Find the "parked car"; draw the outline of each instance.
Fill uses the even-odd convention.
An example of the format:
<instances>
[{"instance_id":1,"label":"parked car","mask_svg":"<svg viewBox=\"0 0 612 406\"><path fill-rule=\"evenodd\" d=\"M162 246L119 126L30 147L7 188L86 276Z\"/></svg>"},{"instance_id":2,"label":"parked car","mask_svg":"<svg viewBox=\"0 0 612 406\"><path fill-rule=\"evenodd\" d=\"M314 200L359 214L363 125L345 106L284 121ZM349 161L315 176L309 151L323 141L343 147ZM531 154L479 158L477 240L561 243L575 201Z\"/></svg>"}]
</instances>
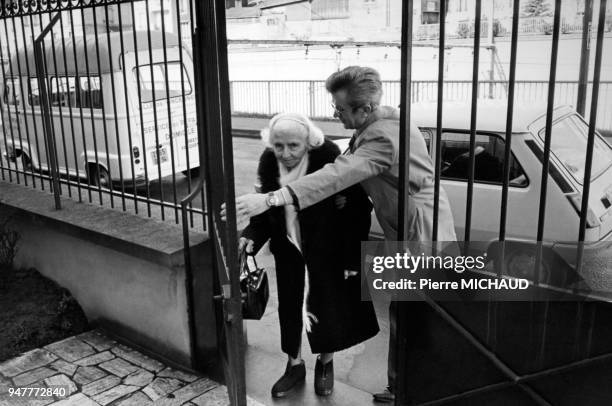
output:
<instances>
[{"instance_id":1,"label":"parked car","mask_svg":"<svg viewBox=\"0 0 612 406\"><path fill-rule=\"evenodd\" d=\"M554 268L561 263L565 266L575 266L586 153L588 125L569 105L554 108L544 234L544 270L541 275L542 280L551 280ZM518 276L533 272L537 234L546 120L545 106L515 105L512 132L510 175L507 209L506 238L510 242L506 250L505 261L509 273ZM471 249L488 250L492 256L497 255L492 248L499 235L505 143L506 102L486 100L478 102L476 133L476 150L471 228ZM441 142L441 185L448 195L455 222L457 237L462 241L465 229L470 135L470 104L448 102L443 105L443 118ZM604 256L612 267L612 147L596 133L594 149L585 241L585 257L592 255ZM421 130L433 160L435 159L437 105L433 103L420 103L412 106L411 115ZM381 238L383 232L374 220L372 234ZM349 143L344 139L339 141L342 148Z\"/></svg>"},{"instance_id":2,"label":"parked car","mask_svg":"<svg viewBox=\"0 0 612 406\"><path fill-rule=\"evenodd\" d=\"M119 32L110 33L110 46L106 36L81 38L66 43L65 60L61 45L48 43L45 49L47 90L51 113L52 131L56 145L60 174L87 179L90 184L105 186L121 180L120 173L127 186L133 182L140 184L180 171L197 170L199 162L192 61L188 49L180 50L177 36L166 33L166 50L163 49L162 33L156 32L137 32L135 42L133 31L126 31L121 37ZM1 156L12 169L48 171L50 168L43 135L43 115L34 52L32 48L15 53L11 61L3 85L3 127L6 138L0 145ZM169 120L168 105L172 114Z\"/></svg>"}]
</instances>

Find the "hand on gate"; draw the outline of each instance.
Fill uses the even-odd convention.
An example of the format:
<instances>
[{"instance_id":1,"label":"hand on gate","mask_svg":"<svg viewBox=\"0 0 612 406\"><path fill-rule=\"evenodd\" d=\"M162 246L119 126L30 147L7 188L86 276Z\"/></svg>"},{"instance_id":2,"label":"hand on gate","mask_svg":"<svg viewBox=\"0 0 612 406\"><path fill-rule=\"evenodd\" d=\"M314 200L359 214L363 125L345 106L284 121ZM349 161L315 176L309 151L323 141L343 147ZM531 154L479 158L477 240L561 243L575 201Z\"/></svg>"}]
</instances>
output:
<instances>
[{"instance_id":1,"label":"hand on gate","mask_svg":"<svg viewBox=\"0 0 612 406\"><path fill-rule=\"evenodd\" d=\"M252 193L254 194L246 194L236 198L236 216L237 224L247 223L250 218L266 211L269 207L266 201L266 194ZM220 216L222 221L227 221L227 208L225 202L221 206Z\"/></svg>"}]
</instances>

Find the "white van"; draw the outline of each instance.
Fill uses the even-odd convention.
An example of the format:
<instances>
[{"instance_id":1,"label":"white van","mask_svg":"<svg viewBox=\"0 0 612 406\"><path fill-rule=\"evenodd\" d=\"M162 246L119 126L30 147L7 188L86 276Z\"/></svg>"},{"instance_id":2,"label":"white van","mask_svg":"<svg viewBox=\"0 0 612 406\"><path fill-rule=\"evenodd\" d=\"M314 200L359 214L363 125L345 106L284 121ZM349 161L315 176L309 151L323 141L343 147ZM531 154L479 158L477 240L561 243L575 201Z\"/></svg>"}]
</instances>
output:
<instances>
[{"instance_id":1,"label":"white van","mask_svg":"<svg viewBox=\"0 0 612 406\"><path fill-rule=\"evenodd\" d=\"M86 44L81 36L73 42L66 38L65 60L61 41L54 41L54 47L48 42L45 50L47 87L50 104L52 126L57 152L60 175L87 179L90 184L108 186L110 182L119 182L121 173L126 185L141 184L170 175L172 171L195 172L199 166L193 64L190 53L183 47L182 66L178 37L172 34L166 34L165 58L162 34L158 32L136 32L136 47L133 31L123 31L123 39L117 31L110 34L110 46L105 34L99 36L97 46L94 35L87 36ZM4 133L6 140L2 139L0 145L8 164L19 169L48 171L49 167L43 133L44 123L33 48L18 51L19 58L13 56L9 67L5 67L3 110Z\"/></svg>"}]
</instances>

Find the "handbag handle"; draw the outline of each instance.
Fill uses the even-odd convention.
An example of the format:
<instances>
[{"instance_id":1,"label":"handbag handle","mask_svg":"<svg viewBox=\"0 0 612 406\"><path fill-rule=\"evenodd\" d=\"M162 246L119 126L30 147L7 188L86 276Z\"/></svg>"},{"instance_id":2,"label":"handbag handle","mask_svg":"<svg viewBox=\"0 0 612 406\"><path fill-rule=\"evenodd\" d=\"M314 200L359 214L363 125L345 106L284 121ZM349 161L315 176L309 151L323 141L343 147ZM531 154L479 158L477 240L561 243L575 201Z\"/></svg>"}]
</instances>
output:
<instances>
[{"instance_id":1,"label":"handbag handle","mask_svg":"<svg viewBox=\"0 0 612 406\"><path fill-rule=\"evenodd\" d=\"M254 273L255 272L250 269L247 259L250 255L253 259L256 271L259 268L254 254L250 254L246 252L246 247L240 252L239 257L239 261L241 273L244 269L246 274L247 279L251 280L252 278L252 273Z\"/></svg>"}]
</instances>

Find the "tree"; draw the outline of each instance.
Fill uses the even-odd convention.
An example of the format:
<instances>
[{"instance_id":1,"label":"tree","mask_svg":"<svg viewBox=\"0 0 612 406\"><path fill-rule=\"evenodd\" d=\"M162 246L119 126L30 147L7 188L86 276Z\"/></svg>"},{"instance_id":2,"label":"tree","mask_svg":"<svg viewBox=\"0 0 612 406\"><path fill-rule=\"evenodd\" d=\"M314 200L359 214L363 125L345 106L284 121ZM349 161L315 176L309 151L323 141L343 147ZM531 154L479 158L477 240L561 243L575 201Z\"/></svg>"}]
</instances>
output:
<instances>
[{"instance_id":1,"label":"tree","mask_svg":"<svg viewBox=\"0 0 612 406\"><path fill-rule=\"evenodd\" d=\"M548 0L528 0L523 8L523 15L526 17L542 17L551 15L551 6Z\"/></svg>"}]
</instances>

